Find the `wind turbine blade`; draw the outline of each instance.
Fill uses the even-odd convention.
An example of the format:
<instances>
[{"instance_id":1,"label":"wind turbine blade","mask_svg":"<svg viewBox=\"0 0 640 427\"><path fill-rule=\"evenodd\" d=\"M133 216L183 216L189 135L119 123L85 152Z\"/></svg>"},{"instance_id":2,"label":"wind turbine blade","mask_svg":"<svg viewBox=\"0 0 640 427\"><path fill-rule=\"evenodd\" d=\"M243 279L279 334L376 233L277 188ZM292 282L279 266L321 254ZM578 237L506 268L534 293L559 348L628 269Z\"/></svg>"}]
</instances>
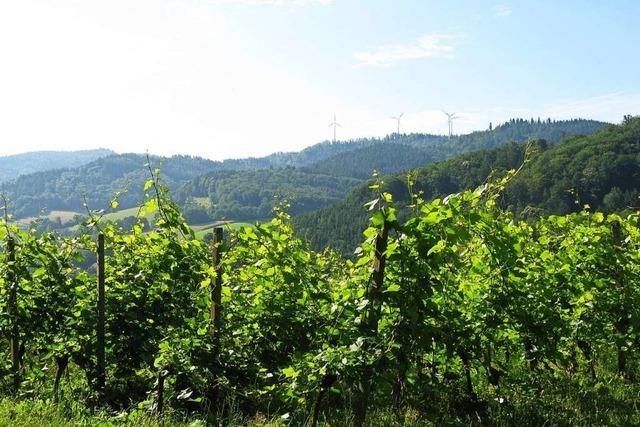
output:
<instances>
[{"instance_id":1,"label":"wind turbine blade","mask_svg":"<svg viewBox=\"0 0 640 427\"><path fill-rule=\"evenodd\" d=\"M402 113L398 116L398 118L402 118L404 114L404 112Z\"/></svg>"}]
</instances>

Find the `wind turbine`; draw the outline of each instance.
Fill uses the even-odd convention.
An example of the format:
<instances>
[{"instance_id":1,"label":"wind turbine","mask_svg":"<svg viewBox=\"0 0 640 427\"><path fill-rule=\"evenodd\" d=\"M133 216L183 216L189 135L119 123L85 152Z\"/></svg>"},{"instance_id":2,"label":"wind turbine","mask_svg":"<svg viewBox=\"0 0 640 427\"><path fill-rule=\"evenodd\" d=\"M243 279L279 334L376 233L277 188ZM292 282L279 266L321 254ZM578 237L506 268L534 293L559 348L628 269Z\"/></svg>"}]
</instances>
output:
<instances>
[{"instance_id":1,"label":"wind turbine","mask_svg":"<svg viewBox=\"0 0 640 427\"><path fill-rule=\"evenodd\" d=\"M336 140L336 133L337 127L341 127L341 126L336 120L336 116L334 112L334 115L333 122L329 124L329 127L333 127L333 141L335 144Z\"/></svg>"},{"instance_id":2,"label":"wind turbine","mask_svg":"<svg viewBox=\"0 0 640 427\"><path fill-rule=\"evenodd\" d=\"M459 117L454 113L449 113L443 110L443 112L447 117L448 123L449 139L451 139L453 132L453 121Z\"/></svg>"},{"instance_id":3,"label":"wind turbine","mask_svg":"<svg viewBox=\"0 0 640 427\"><path fill-rule=\"evenodd\" d=\"M391 116L391 118L397 121L397 135L400 135L400 123L402 116L403 118L404 113L402 113L398 116Z\"/></svg>"}]
</instances>

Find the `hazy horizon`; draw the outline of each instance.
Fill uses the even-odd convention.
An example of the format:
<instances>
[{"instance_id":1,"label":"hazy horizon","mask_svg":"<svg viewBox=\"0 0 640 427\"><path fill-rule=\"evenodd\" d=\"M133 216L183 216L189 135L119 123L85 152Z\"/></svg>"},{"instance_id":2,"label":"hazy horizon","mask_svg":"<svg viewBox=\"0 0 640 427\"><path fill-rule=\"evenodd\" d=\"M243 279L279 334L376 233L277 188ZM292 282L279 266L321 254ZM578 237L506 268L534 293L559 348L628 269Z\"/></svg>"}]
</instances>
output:
<instances>
[{"instance_id":1,"label":"hazy horizon","mask_svg":"<svg viewBox=\"0 0 640 427\"><path fill-rule=\"evenodd\" d=\"M153 155L162 156L188 155L218 161L268 156L272 154L281 153L298 152L322 143L347 143L355 140L367 138L378 138L383 139L394 135L394 131L385 135L368 137L356 137L348 139L338 139L335 141L328 139L322 140L300 148L287 151L275 151L260 155L251 155L236 157L228 157L220 159L205 156L197 154L175 152L177 153L163 154L155 153L149 150L149 154ZM119 151L105 147L91 147L74 150L75 149L43 150L36 150L12 153L13 154L0 154L0 158L4 157L24 155L35 153L43 153L50 152L54 153L102 150L108 150L112 151L116 154L146 154L148 151ZM428 134L438 136L445 137L448 135L444 133L412 132L402 132L406 134ZM551 117L532 117L528 118L522 117L512 117L512 119L521 119L530 120L531 118L545 120ZM488 130L489 129L478 129L463 133L459 133L454 136L466 135L470 133ZM558 120L571 120L575 119L582 120L594 120L584 117L574 117L576 118L560 119ZM499 126L507 122L491 123L494 129ZM605 122L603 123L614 124L619 122Z\"/></svg>"},{"instance_id":2,"label":"hazy horizon","mask_svg":"<svg viewBox=\"0 0 640 427\"><path fill-rule=\"evenodd\" d=\"M442 110L458 113L454 133L469 133L517 117L584 118L618 123L625 114L640 114L640 74L632 72L640 63L632 48L640 43L640 32L633 19L640 14L639 3L620 1L615 8L594 1L589 7L545 1L528 4L508 0L479 4L468 1L446 2L409 0L400 2L340 0L165 0L61 1L26 0L0 3L0 54L8 66L0 67L0 155L46 150L77 150L103 147L119 152L151 152L158 155L187 154L220 160L299 150L332 137L331 121L335 112L339 123L338 140L382 136L394 132L397 123L389 117L403 113L401 132L447 134L447 122Z\"/></svg>"}]
</instances>

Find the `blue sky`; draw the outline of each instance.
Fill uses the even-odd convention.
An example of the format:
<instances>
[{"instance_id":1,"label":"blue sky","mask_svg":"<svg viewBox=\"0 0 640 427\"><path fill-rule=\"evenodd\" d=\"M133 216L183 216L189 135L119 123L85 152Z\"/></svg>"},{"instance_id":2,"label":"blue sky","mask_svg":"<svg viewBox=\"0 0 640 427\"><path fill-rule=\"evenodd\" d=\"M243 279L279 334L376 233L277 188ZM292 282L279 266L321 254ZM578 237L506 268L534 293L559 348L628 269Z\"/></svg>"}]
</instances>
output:
<instances>
[{"instance_id":1,"label":"blue sky","mask_svg":"<svg viewBox=\"0 0 640 427\"><path fill-rule=\"evenodd\" d=\"M263 154L283 150L297 150L332 136L328 126L335 112L339 123L338 138L383 135L396 129L392 116L403 112L402 131L445 133L448 127L442 109L459 113L453 131L468 132L515 117L592 118L617 122L626 114L640 114L640 30L637 24L640 1L537 1L317 0L22 0L0 2L0 155L30 150L108 147L120 152L148 150L160 154L185 153L218 159Z\"/></svg>"}]
</instances>

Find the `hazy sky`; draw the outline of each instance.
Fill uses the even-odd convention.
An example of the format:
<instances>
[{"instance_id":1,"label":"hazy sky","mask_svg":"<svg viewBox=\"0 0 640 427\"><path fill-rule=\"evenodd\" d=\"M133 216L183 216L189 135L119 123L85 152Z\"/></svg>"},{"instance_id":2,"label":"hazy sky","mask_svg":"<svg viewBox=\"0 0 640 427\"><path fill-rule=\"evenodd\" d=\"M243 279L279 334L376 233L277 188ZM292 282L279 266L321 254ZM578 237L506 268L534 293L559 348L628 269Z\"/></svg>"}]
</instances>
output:
<instances>
[{"instance_id":1,"label":"hazy sky","mask_svg":"<svg viewBox=\"0 0 640 427\"><path fill-rule=\"evenodd\" d=\"M640 1L535 1L309 0L0 0L0 155L40 149L77 149L105 147L121 152L185 153L220 159L299 149L332 136L329 125L335 111L339 123L338 138L381 135L394 131L396 123L388 117L403 112L402 131L445 133L447 126L441 108L461 115L453 130L460 132L481 129L513 117L593 118L617 122L626 114L640 114Z\"/></svg>"}]
</instances>

